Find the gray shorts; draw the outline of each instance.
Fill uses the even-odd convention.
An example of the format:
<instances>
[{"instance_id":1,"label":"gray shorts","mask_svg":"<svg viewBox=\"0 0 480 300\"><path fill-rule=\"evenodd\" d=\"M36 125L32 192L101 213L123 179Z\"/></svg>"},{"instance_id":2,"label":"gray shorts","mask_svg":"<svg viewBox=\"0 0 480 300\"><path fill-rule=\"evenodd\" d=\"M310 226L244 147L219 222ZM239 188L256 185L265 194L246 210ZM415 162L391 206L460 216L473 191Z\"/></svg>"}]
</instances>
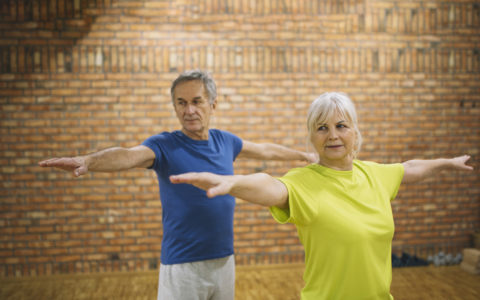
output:
<instances>
[{"instance_id":1,"label":"gray shorts","mask_svg":"<svg viewBox=\"0 0 480 300\"><path fill-rule=\"evenodd\" d=\"M157 300L234 300L235 278L235 265L234 254L223 258L186 263L160 266L158 292Z\"/></svg>"}]
</instances>

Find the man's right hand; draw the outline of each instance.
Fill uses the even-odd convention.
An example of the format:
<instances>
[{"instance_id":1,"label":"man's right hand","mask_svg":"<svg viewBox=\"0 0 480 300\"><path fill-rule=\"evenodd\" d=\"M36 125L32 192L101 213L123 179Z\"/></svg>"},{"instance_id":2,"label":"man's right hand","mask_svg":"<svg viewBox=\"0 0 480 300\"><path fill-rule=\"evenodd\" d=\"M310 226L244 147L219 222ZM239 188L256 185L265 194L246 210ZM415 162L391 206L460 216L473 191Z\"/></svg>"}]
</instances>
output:
<instances>
[{"instance_id":1,"label":"man's right hand","mask_svg":"<svg viewBox=\"0 0 480 300\"><path fill-rule=\"evenodd\" d=\"M84 157L64 157L62 158L54 158L42 161L37 164L42 167L52 167L61 169L67 171L72 171L75 177L77 177L86 174L88 170L88 166Z\"/></svg>"}]
</instances>

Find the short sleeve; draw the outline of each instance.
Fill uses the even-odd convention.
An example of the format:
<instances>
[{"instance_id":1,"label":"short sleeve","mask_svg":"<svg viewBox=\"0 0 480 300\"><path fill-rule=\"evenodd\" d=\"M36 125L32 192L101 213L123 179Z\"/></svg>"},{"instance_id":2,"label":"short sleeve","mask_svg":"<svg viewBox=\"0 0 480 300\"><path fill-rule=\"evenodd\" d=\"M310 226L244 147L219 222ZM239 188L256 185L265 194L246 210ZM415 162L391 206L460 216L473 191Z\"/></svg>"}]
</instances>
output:
<instances>
[{"instance_id":1,"label":"short sleeve","mask_svg":"<svg viewBox=\"0 0 480 300\"><path fill-rule=\"evenodd\" d=\"M376 176L380 182L380 186L384 187L387 191L390 196L390 202L397 196L404 174L404 166L400 163L396 163L394 164L379 164L378 172Z\"/></svg>"},{"instance_id":2,"label":"short sleeve","mask_svg":"<svg viewBox=\"0 0 480 300\"><path fill-rule=\"evenodd\" d=\"M312 191L308 186L310 185L308 178L310 174L309 170L302 168L294 169L281 178L276 178L285 185L288 191L288 199L289 205L288 209L282 209L276 206L270 207L270 212L275 220L280 223L292 223L296 225L305 225L311 222L317 210L316 206L314 201L309 201L312 197Z\"/></svg>"},{"instance_id":3,"label":"short sleeve","mask_svg":"<svg viewBox=\"0 0 480 300\"><path fill-rule=\"evenodd\" d=\"M159 163L162 159L163 155L162 152L162 148L161 146L163 141L167 138L165 134L160 134L149 137L141 144L151 149L155 154L155 159L153 164L148 168L151 169L158 169L159 167Z\"/></svg>"},{"instance_id":4,"label":"short sleeve","mask_svg":"<svg viewBox=\"0 0 480 300\"><path fill-rule=\"evenodd\" d=\"M289 207L287 208L280 208L276 206L271 206L269 209L272 216L278 223L284 224L288 222L292 222L293 224L290 214L290 206L291 208L290 199L291 199L290 192L291 189L289 189L287 184L281 179L283 178L276 178L279 180L285 185L286 185L289 195L288 199L289 203Z\"/></svg>"},{"instance_id":5,"label":"short sleeve","mask_svg":"<svg viewBox=\"0 0 480 300\"><path fill-rule=\"evenodd\" d=\"M239 137L232 133L225 131L219 131L223 136L231 142L233 151L233 160L235 160L238 155L241 151L243 146L243 142Z\"/></svg>"}]
</instances>

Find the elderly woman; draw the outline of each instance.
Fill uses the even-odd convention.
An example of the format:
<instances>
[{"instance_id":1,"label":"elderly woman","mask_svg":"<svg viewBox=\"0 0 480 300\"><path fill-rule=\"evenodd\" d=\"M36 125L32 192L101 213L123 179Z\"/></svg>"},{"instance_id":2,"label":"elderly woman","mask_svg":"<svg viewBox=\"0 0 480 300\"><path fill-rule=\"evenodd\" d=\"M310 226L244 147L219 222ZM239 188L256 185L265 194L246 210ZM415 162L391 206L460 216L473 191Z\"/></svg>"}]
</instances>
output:
<instances>
[{"instance_id":1,"label":"elderly woman","mask_svg":"<svg viewBox=\"0 0 480 300\"><path fill-rule=\"evenodd\" d=\"M305 286L301 293L301 300L335 299L394 299L390 294L391 274L391 247L394 230L394 224L390 202L394 199L402 182L416 182L443 170L473 170L466 163L470 156L462 156L449 159L414 160L393 164L381 164L355 159L361 147L361 135L358 128L356 113L353 102L343 93L324 93L313 102L308 112L307 122L310 141L318 154L320 162L301 168L293 169L281 178L274 178L266 174L223 176L210 173L188 173L169 177L172 183L189 183L207 191L208 197L229 194L247 201L269 207L274 218L281 223L294 223L305 250Z\"/></svg>"}]
</instances>

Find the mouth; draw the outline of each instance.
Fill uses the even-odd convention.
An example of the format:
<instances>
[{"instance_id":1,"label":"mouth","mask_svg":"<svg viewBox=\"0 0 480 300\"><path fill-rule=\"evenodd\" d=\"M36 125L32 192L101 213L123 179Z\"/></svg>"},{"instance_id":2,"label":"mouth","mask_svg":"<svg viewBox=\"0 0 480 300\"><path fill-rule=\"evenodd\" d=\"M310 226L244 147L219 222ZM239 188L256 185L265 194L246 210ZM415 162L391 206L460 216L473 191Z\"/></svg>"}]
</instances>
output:
<instances>
[{"instance_id":1,"label":"mouth","mask_svg":"<svg viewBox=\"0 0 480 300\"><path fill-rule=\"evenodd\" d=\"M337 149L343 147L343 145L327 145L326 148L331 149Z\"/></svg>"}]
</instances>

